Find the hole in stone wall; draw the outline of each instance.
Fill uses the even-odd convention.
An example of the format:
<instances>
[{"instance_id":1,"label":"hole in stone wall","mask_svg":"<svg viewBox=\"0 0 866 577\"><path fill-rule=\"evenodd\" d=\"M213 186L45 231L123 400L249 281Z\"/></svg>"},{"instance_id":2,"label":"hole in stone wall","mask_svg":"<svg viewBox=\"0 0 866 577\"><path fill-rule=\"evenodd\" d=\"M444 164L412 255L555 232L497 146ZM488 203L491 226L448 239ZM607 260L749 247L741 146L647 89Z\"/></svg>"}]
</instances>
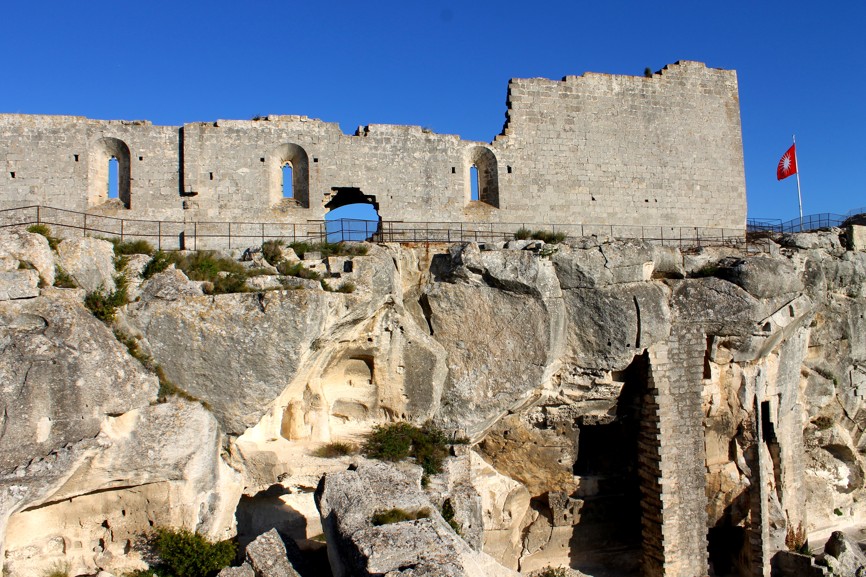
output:
<instances>
[{"instance_id":1,"label":"hole in stone wall","mask_svg":"<svg viewBox=\"0 0 866 577\"><path fill-rule=\"evenodd\" d=\"M314 157L313 160L314 163L318 163L319 161L320 160L316 157Z\"/></svg>"},{"instance_id":2,"label":"hole in stone wall","mask_svg":"<svg viewBox=\"0 0 866 577\"><path fill-rule=\"evenodd\" d=\"M143 156L140 156L138 157L139 161L143 161Z\"/></svg>"},{"instance_id":3,"label":"hole in stone wall","mask_svg":"<svg viewBox=\"0 0 866 577\"><path fill-rule=\"evenodd\" d=\"M452 174L456 174L456 167L451 167L451 172Z\"/></svg>"},{"instance_id":4,"label":"hole in stone wall","mask_svg":"<svg viewBox=\"0 0 866 577\"><path fill-rule=\"evenodd\" d=\"M478 170L477 166L473 164L470 169L470 180L471 194L470 199L473 201L479 201L479 189Z\"/></svg>"},{"instance_id":5,"label":"hole in stone wall","mask_svg":"<svg viewBox=\"0 0 866 577\"><path fill-rule=\"evenodd\" d=\"M214 179L213 174L213 172L210 172L209 175L209 180L213 181L212 180Z\"/></svg>"},{"instance_id":6,"label":"hole in stone wall","mask_svg":"<svg viewBox=\"0 0 866 577\"><path fill-rule=\"evenodd\" d=\"M260 162L265 162L265 158L263 157L261 157L260 160Z\"/></svg>"},{"instance_id":7,"label":"hole in stone wall","mask_svg":"<svg viewBox=\"0 0 866 577\"><path fill-rule=\"evenodd\" d=\"M115 156L111 156L109 160L108 173L108 199L115 199L119 198L119 190L118 167L118 160Z\"/></svg>"},{"instance_id":8,"label":"hole in stone wall","mask_svg":"<svg viewBox=\"0 0 866 577\"><path fill-rule=\"evenodd\" d=\"M282 181L281 185L282 191L282 196L285 198L294 198L293 185L293 168L291 163L287 162L281 167L282 175Z\"/></svg>"},{"instance_id":9,"label":"hole in stone wall","mask_svg":"<svg viewBox=\"0 0 866 577\"><path fill-rule=\"evenodd\" d=\"M510 174L512 173L512 168L509 164L507 167L507 173Z\"/></svg>"},{"instance_id":10,"label":"hole in stone wall","mask_svg":"<svg viewBox=\"0 0 866 577\"><path fill-rule=\"evenodd\" d=\"M74 160L75 162L79 162L79 155L77 154L72 155L74 156Z\"/></svg>"},{"instance_id":11,"label":"hole in stone wall","mask_svg":"<svg viewBox=\"0 0 866 577\"><path fill-rule=\"evenodd\" d=\"M15 177L16 179L16 174L13 170L11 173L10 171L10 177L14 179Z\"/></svg>"},{"instance_id":12,"label":"hole in stone wall","mask_svg":"<svg viewBox=\"0 0 866 577\"><path fill-rule=\"evenodd\" d=\"M324 205L330 211L325 215L327 236L329 242L373 240L381 230L381 218L378 211L379 205L374 195L365 195L359 188L349 187L336 187L332 189L336 194Z\"/></svg>"}]
</instances>

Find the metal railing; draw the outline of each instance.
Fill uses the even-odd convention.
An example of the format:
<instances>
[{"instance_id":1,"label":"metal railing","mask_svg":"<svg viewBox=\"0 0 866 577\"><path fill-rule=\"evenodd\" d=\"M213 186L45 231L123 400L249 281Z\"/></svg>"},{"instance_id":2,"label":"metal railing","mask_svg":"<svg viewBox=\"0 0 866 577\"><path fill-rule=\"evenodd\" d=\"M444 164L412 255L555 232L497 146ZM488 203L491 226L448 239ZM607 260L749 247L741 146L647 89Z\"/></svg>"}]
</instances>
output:
<instances>
[{"instance_id":1,"label":"metal railing","mask_svg":"<svg viewBox=\"0 0 866 577\"><path fill-rule=\"evenodd\" d=\"M243 248L269 240L298 241L362 241L408 243L453 242L501 242L514 240L518 230L541 231L573 237L598 236L640 239L660 244L680 247L738 245L744 242L742 230L713 228L584 224L367 221L354 219L312 220L301 223L215 221L137 220L35 205L0 210L0 228L44 224L56 228L59 236L69 236L64 231L90 236L116 237L122 240L145 238L161 250Z\"/></svg>"},{"instance_id":2,"label":"metal railing","mask_svg":"<svg viewBox=\"0 0 866 577\"><path fill-rule=\"evenodd\" d=\"M794 233L812 231L827 228L844 226L847 221L858 215L866 214L866 207L849 210L846 214L824 213L813 214L783 222L781 219L747 219L747 232L761 232Z\"/></svg>"}]
</instances>

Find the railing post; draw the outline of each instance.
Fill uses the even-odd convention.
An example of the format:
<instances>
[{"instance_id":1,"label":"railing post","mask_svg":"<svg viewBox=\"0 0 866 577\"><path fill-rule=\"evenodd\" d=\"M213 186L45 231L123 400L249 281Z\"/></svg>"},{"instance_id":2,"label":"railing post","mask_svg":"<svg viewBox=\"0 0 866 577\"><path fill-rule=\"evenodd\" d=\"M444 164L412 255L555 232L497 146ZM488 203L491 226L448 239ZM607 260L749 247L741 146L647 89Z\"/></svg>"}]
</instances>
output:
<instances>
[{"instance_id":1,"label":"railing post","mask_svg":"<svg viewBox=\"0 0 866 577\"><path fill-rule=\"evenodd\" d=\"M83 234L86 238L87 234L87 215L88 214L84 213L83 218Z\"/></svg>"},{"instance_id":2,"label":"railing post","mask_svg":"<svg viewBox=\"0 0 866 577\"><path fill-rule=\"evenodd\" d=\"M194 250L198 251L197 250L197 221L193 223L194 225Z\"/></svg>"},{"instance_id":3,"label":"railing post","mask_svg":"<svg viewBox=\"0 0 866 577\"><path fill-rule=\"evenodd\" d=\"M265 224L263 223L261 223L261 232L262 244L264 244L265 240L265 236L264 231L265 233Z\"/></svg>"},{"instance_id":4,"label":"railing post","mask_svg":"<svg viewBox=\"0 0 866 577\"><path fill-rule=\"evenodd\" d=\"M231 222L229 222L228 225L228 248L230 251L231 247Z\"/></svg>"},{"instance_id":5,"label":"railing post","mask_svg":"<svg viewBox=\"0 0 866 577\"><path fill-rule=\"evenodd\" d=\"M158 250L161 250L161 227L162 221L158 221Z\"/></svg>"},{"instance_id":6,"label":"railing post","mask_svg":"<svg viewBox=\"0 0 866 577\"><path fill-rule=\"evenodd\" d=\"M38 206L36 208L36 218L37 224L40 224L41 222L41 208L42 207Z\"/></svg>"},{"instance_id":7,"label":"railing post","mask_svg":"<svg viewBox=\"0 0 866 577\"><path fill-rule=\"evenodd\" d=\"M124 240L124 224L125 220L121 218L120 223L120 234L121 244Z\"/></svg>"}]
</instances>

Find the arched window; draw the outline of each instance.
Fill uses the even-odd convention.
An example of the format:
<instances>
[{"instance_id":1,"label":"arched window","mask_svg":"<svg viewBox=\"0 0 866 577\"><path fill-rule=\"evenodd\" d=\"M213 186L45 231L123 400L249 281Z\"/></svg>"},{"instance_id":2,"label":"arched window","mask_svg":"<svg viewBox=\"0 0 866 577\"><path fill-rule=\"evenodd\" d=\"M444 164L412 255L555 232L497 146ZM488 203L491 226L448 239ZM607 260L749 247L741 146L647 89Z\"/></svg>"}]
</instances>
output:
<instances>
[{"instance_id":1,"label":"arched window","mask_svg":"<svg viewBox=\"0 0 866 577\"><path fill-rule=\"evenodd\" d=\"M499 207L498 170L496 157L490 149L476 145L468 151L466 181L467 198L469 202L482 202L494 207Z\"/></svg>"},{"instance_id":2,"label":"arched window","mask_svg":"<svg viewBox=\"0 0 866 577\"><path fill-rule=\"evenodd\" d=\"M309 169L308 156L305 150L297 144L286 143L281 145L271 152L268 167L269 175L270 201L272 205L278 205L285 201L285 206L299 206L309 208Z\"/></svg>"},{"instance_id":3,"label":"arched window","mask_svg":"<svg viewBox=\"0 0 866 577\"><path fill-rule=\"evenodd\" d=\"M126 143L116 138L108 137L103 137L94 142L91 147L89 155L88 186L88 206L98 206L110 201L119 201L123 208L131 209L131 174L130 151Z\"/></svg>"}]
</instances>

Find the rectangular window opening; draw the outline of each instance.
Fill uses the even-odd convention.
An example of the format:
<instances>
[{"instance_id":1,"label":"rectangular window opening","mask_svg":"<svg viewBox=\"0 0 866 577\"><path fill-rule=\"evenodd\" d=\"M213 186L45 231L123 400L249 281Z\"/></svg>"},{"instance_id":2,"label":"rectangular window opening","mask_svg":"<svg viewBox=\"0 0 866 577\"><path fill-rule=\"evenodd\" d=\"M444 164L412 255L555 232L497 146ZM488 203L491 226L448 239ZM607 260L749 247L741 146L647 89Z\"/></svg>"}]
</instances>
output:
<instances>
[{"instance_id":1,"label":"rectangular window opening","mask_svg":"<svg viewBox=\"0 0 866 577\"><path fill-rule=\"evenodd\" d=\"M138 157L139 161L143 161L143 156L140 156Z\"/></svg>"},{"instance_id":2,"label":"rectangular window opening","mask_svg":"<svg viewBox=\"0 0 866 577\"><path fill-rule=\"evenodd\" d=\"M320 160L316 157L314 157L313 160L314 163L318 163L319 161Z\"/></svg>"},{"instance_id":3,"label":"rectangular window opening","mask_svg":"<svg viewBox=\"0 0 866 577\"><path fill-rule=\"evenodd\" d=\"M265 158L263 157L261 157L260 160L260 162L265 162Z\"/></svg>"},{"instance_id":4,"label":"rectangular window opening","mask_svg":"<svg viewBox=\"0 0 866 577\"><path fill-rule=\"evenodd\" d=\"M10 173L11 178L16 178L16 173L13 171L11 172Z\"/></svg>"},{"instance_id":5,"label":"rectangular window opening","mask_svg":"<svg viewBox=\"0 0 866 577\"><path fill-rule=\"evenodd\" d=\"M282 192L283 198L293 198L293 169L291 163L286 163L282 168Z\"/></svg>"},{"instance_id":6,"label":"rectangular window opening","mask_svg":"<svg viewBox=\"0 0 866 577\"><path fill-rule=\"evenodd\" d=\"M209 175L209 180L213 181L213 172L210 172Z\"/></svg>"},{"instance_id":7,"label":"rectangular window opening","mask_svg":"<svg viewBox=\"0 0 866 577\"><path fill-rule=\"evenodd\" d=\"M512 173L512 168L509 164L507 167L507 173L510 174Z\"/></svg>"},{"instance_id":8,"label":"rectangular window opening","mask_svg":"<svg viewBox=\"0 0 866 577\"><path fill-rule=\"evenodd\" d=\"M456 167L451 167L451 173L454 174L456 173Z\"/></svg>"},{"instance_id":9,"label":"rectangular window opening","mask_svg":"<svg viewBox=\"0 0 866 577\"><path fill-rule=\"evenodd\" d=\"M108 184L108 199L115 199L119 198L118 166L118 161L116 157L111 157L108 167L109 171Z\"/></svg>"},{"instance_id":10,"label":"rectangular window opening","mask_svg":"<svg viewBox=\"0 0 866 577\"><path fill-rule=\"evenodd\" d=\"M79 155L77 154L72 155L74 156L74 160L75 162L79 162Z\"/></svg>"},{"instance_id":11,"label":"rectangular window opening","mask_svg":"<svg viewBox=\"0 0 866 577\"><path fill-rule=\"evenodd\" d=\"M476 165L472 165L470 169L471 200L476 201L480 200L479 193L479 180L478 169Z\"/></svg>"}]
</instances>

